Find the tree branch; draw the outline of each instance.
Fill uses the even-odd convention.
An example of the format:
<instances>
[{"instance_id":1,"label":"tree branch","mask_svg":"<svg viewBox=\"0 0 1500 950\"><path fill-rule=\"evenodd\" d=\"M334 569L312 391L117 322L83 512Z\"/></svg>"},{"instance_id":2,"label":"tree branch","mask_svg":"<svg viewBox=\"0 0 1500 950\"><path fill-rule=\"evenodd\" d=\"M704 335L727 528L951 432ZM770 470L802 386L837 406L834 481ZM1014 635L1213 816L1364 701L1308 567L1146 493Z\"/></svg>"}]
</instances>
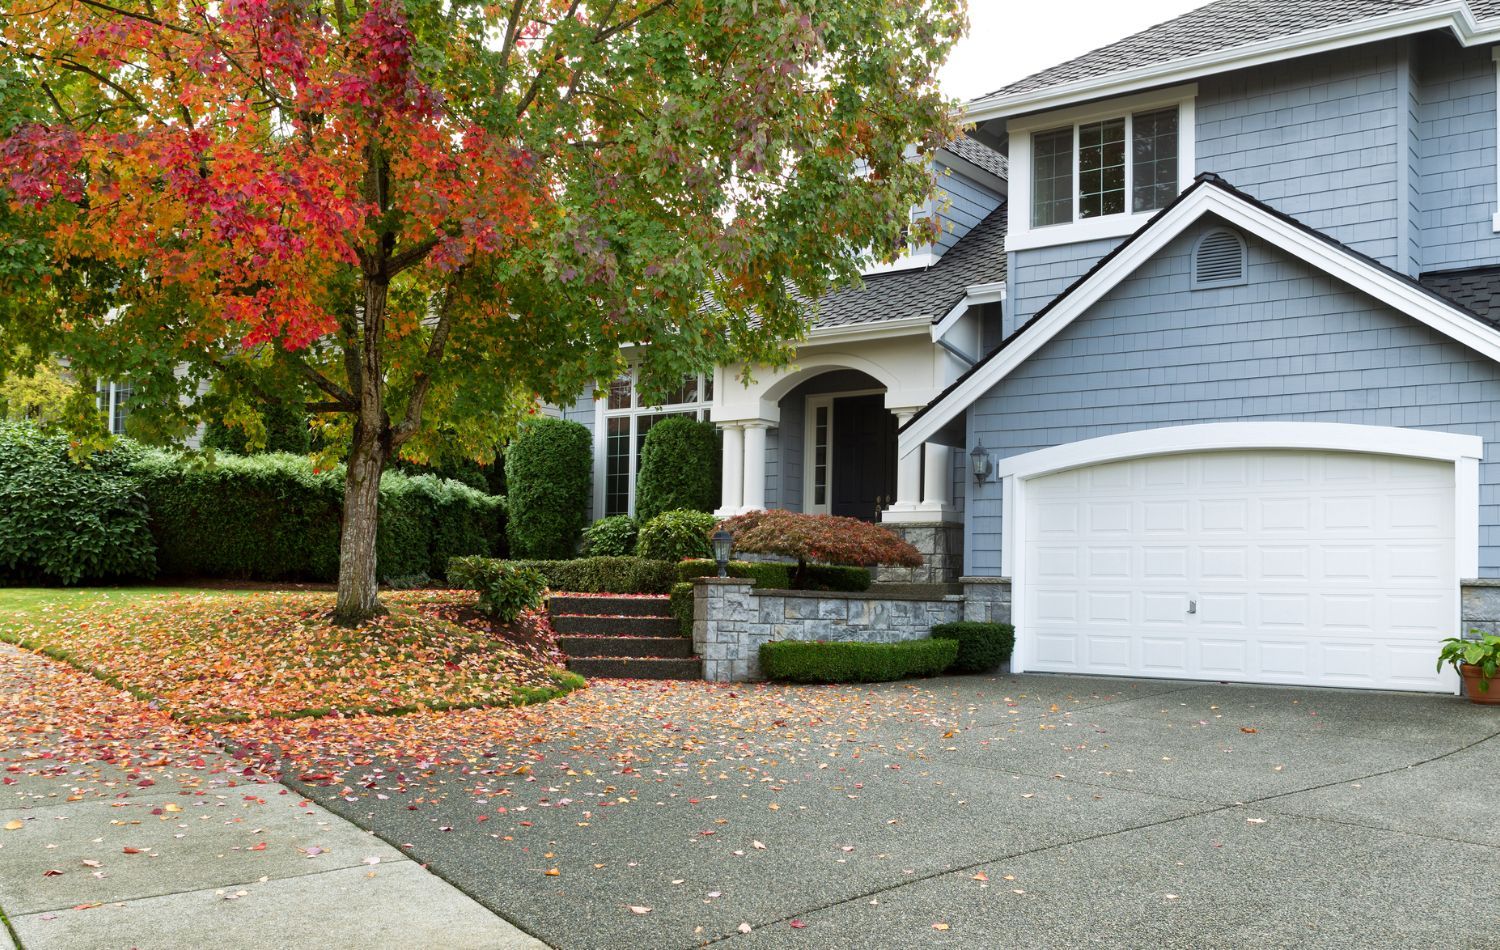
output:
<instances>
[{"instance_id":1,"label":"tree branch","mask_svg":"<svg viewBox=\"0 0 1500 950\"><path fill-rule=\"evenodd\" d=\"M196 32L188 28L166 22L156 17L142 14L127 10L96 0L77 0L83 5L115 15L151 24L188 35L197 36Z\"/></svg>"},{"instance_id":2,"label":"tree branch","mask_svg":"<svg viewBox=\"0 0 1500 950\"><path fill-rule=\"evenodd\" d=\"M594 42L602 42L654 15L672 4L673 0L658 0L660 1L647 8L635 16L627 19L612 27L601 28L594 38Z\"/></svg>"},{"instance_id":3,"label":"tree branch","mask_svg":"<svg viewBox=\"0 0 1500 950\"><path fill-rule=\"evenodd\" d=\"M392 279L403 271L420 262L442 241L442 235L435 235L411 247L387 257L384 264L383 272L386 279Z\"/></svg>"},{"instance_id":4,"label":"tree branch","mask_svg":"<svg viewBox=\"0 0 1500 950\"><path fill-rule=\"evenodd\" d=\"M517 118L523 116L535 98L539 94L543 81L556 65L561 61L563 54L562 49L555 49L552 55L551 62L539 67L521 101L517 107L516 114ZM565 15L562 19L566 20L573 19L582 0L572 0Z\"/></svg>"},{"instance_id":5,"label":"tree branch","mask_svg":"<svg viewBox=\"0 0 1500 950\"><path fill-rule=\"evenodd\" d=\"M358 398L307 363L298 355L282 351L285 356L298 371L316 387L328 395L343 407L342 411L355 412L360 407Z\"/></svg>"},{"instance_id":6,"label":"tree branch","mask_svg":"<svg viewBox=\"0 0 1500 950\"><path fill-rule=\"evenodd\" d=\"M394 428L392 434L392 447L397 447L409 440L420 427L425 400L431 388L432 374L443 357L447 341L451 331L455 301L458 295L455 289L466 268L461 266L452 275L422 366L413 376L413 384L403 421Z\"/></svg>"}]
</instances>

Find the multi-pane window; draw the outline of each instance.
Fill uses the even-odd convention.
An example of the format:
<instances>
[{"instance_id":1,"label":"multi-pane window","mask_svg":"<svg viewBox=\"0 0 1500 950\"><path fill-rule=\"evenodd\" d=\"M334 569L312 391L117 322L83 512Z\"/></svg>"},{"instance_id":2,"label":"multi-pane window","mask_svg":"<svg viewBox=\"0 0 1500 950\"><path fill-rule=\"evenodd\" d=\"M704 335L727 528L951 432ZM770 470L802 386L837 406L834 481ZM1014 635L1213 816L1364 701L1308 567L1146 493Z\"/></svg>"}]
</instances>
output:
<instances>
[{"instance_id":1,"label":"multi-pane window","mask_svg":"<svg viewBox=\"0 0 1500 950\"><path fill-rule=\"evenodd\" d=\"M131 384L100 381L96 387L96 404L101 412L105 414L110 432L115 435L126 435L126 423L131 411L134 397L134 388Z\"/></svg>"},{"instance_id":2,"label":"multi-pane window","mask_svg":"<svg viewBox=\"0 0 1500 950\"><path fill-rule=\"evenodd\" d=\"M1120 118L1081 125L1078 129L1079 217L1086 218L1122 213L1125 207L1125 120Z\"/></svg>"},{"instance_id":3,"label":"multi-pane window","mask_svg":"<svg viewBox=\"0 0 1500 950\"><path fill-rule=\"evenodd\" d=\"M813 505L822 510L828 503L828 483L830 443L831 403L815 407L814 423L813 494Z\"/></svg>"},{"instance_id":4,"label":"multi-pane window","mask_svg":"<svg viewBox=\"0 0 1500 950\"><path fill-rule=\"evenodd\" d=\"M1039 227L1126 213L1158 211L1178 194L1179 162L1179 108L1173 107L1083 123L1032 134L1032 227Z\"/></svg>"},{"instance_id":5,"label":"multi-pane window","mask_svg":"<svg viewBox=\"0 0 1500 950\"><path fill-rule=\"evenodd\" d=\"M634 509L635 484L641 448L651 427L663 419L678 416L705 419L713 397L713 381L711 376L690 375L684 378L682 385L670 393L662 406L642 405L634 376L624 376L612 382L604 399L601 421L604 426L603 509L598 516L632 514Z\"/></svg>"},{"instance_id":6,"label":"multi-pane window","mask_svg":"<svg viewBox=\"0 0 1500 950\"><path fill-rule=\"evenodd\" d=\"M1072 156L1073 130L1069 128L1035 134L1033 139L1032 224L1037 227L1070 222L1073 216L1073 179Z\"/></svg>"}]
</instances>

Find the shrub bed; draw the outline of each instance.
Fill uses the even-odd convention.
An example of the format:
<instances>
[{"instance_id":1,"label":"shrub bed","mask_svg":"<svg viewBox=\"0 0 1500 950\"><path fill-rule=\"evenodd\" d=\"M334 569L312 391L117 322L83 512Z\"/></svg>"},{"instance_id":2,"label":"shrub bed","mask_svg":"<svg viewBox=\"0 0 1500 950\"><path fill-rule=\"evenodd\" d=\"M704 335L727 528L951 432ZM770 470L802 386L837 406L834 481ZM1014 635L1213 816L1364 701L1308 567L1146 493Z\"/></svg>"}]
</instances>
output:
<instances>
[{"instance_id":1,"label":"shrub bed","mask_svg":"<svg viewBox=\"0 0 1500 950\"><path fill-rule=\"evenodd\" d=\"M804 683L837 683L882 682L917 676L932 676L941 673L954 661L958 651L958 641L944 639L924 639L889 643L802 641L779 641L763 644L760 648L760 660L763 672L770 679Z\"/></svg>"},{"instance_id":2,"label":"shrub bed","mask_svg":"<svg viewBox=\"0 0 1500 950\"><path fill-rule=\"evenodd\" d=\"M930 632L934 638L953 640L958 643L958 652L950 671L956 673L983 673L993 671L1010 658L1014 645L1014 627L1009 623L960 622L935 625Z\"/></svg>"},{"instance_id":3,"label":"shrub bed","mask_svg":"<svg viewBox=\"0 0 1500 950\"><path fill-rule=\"evenodd\" d=\"M643 524L640 529L635 552L641 557L674 562L689 558L700 559L712 557L712 551L709 538L718 521L712 514L697 511L677 510L659 514Z\"/></svg>"},{"instance_id":4,"label":"shrub bed","mask_svg":"<svg viewBox=\"0 0 1500 950\"><path fill-rule=\"evenodd\" d=\"M459 557L452 560L448 567L448 581L464 588L482 590L498 572L517 567L535 570L545 577L547 586L551 591L580 593L667 594L677 579L673 563L637 557L596 557L564 560L505 561L480 557Z\"/></svg>"}]
</instances>

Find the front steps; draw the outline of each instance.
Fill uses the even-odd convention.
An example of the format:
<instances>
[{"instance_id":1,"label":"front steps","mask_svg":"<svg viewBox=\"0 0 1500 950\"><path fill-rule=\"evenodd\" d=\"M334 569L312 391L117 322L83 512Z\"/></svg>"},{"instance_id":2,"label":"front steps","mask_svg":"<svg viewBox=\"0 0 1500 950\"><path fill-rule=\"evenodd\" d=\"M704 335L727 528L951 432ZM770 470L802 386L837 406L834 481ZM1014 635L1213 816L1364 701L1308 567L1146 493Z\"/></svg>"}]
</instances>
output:
<instances>
[{"instance_id":1,"label":"front steps","mask_svg":"<svg viewBox=\"0 0 1500 950\"><path fill-rule=\"evenodd\" d=\"M691 641L679 635L676 621L670 615L669 600L666 596L628 597L559 595L548 598L548 610L559 649L568 656L567 669L589 677L689 680L702 679L702 660L693 654Z\"/></svg>"}]
</instances>

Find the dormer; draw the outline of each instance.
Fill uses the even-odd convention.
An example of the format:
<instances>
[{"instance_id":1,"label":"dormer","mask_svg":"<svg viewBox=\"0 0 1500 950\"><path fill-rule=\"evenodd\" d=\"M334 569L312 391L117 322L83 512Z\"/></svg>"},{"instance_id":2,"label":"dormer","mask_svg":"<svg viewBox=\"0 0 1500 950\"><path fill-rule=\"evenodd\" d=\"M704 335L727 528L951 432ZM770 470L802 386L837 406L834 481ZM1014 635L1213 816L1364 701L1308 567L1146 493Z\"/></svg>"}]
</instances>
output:
<instances>
[{"instance_id":1,"label":"dormer","mask_svg":"<svg viewBox=\"0 0 1500 950\"><path fill-rule=\"evenodd\" d=\"M912 221L936 217L942 226L941 236L934 242L912 247L903 255L892 262L867 266L863 272L865 276L931 267L966 234L1004 201L1008 192L1006 156L964 135L947 146L933 153L930 164L935 181L935 193L929 201L911 210Z\"/></svg>"}]
</instances>

